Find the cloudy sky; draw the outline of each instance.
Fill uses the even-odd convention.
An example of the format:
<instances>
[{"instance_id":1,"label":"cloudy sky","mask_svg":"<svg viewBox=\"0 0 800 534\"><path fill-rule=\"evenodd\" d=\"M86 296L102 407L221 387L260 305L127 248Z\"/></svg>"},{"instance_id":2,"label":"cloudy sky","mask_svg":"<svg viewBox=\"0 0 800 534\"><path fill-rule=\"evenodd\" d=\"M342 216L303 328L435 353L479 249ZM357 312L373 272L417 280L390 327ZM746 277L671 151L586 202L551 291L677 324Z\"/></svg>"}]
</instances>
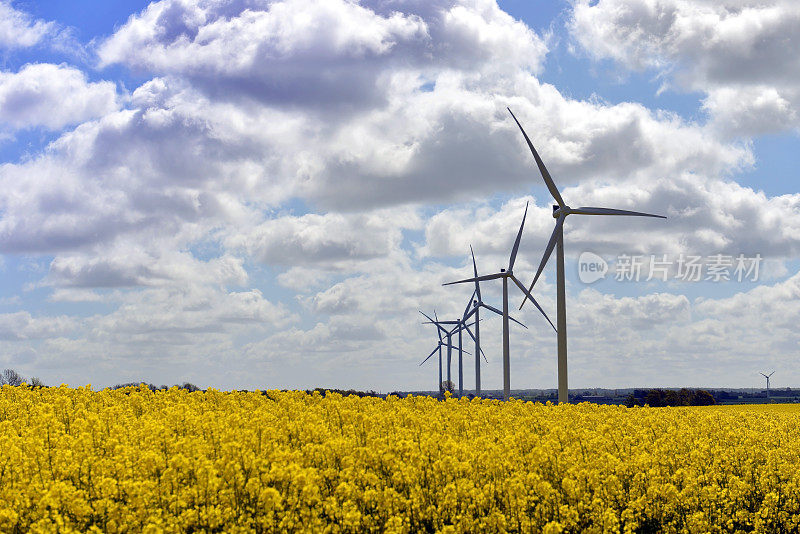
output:
<instances>
[{"instance_id":1,"label":"cloudy sky","mask_svg":"<svg viewBox=\"0 0 800 534\"><path fill-rule=\"evenodd\" d=\"M184 381L221 388L330 387L390 390L435 389L437 366L417 364L435 347L435 330L421 323L418 309L450 319L463 311L472 288L440 285L471 274L470 243L483 273L504 267L526 203L531 204L515 272L529 283L553 227L550 196L506 107L510 106L527 130L568 202L667 214L668 220L571 217L566 224L570 387L761 386L759 371L775 370L774 387L797 386L800 378L800 198L796 173L800 160L800 5L794 0L324 0L0 1L0 365L54 384L106 386L134 380L170 384ZM556 386L555 335L528 305L516 315L529 327L512 329L512 388ZM500 320L484 316L484 388L501 388ZM578 277L578 257L587 250L609 262L607 277L589 285ZM554 270L549 266L534 293L555 321ZM643 261L640 280L617 280L627 256ZM736 259L761 257L758 273L736 279ZM684 280L678 260L699 257L700 281ZM500 308L499 284L486 283L483 300ZM465 387L474 386L473 360L467 359ZM657 267L667 267L666 278L648 275ZM732 279L711 277L714 265ZM513 310L522 299L512 291Z\"/></svg>"}]
</instances>

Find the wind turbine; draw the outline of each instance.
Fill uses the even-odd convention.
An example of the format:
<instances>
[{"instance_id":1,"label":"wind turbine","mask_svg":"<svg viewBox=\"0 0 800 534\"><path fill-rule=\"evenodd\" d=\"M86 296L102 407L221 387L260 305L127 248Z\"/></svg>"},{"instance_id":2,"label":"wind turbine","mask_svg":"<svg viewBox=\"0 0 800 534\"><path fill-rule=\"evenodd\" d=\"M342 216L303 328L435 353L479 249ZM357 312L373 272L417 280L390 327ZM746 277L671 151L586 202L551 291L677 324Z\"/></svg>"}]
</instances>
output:
<instances>
[{"instance_id":1,"label":"wind turbine","mask_svg":"<svg viewBox=\"0 0 800 534\"><path fill-rule=\"evenodd\" d=\"M770 383L770 377L774 374L775 370L768 375L763 373L758 373L765 377L766 381L767 393L767 397L769 400L770 396L770 389L769 391Z\"/></svg>"},{"instance_id":2,"label":"wind turbine","mask_svg":"<svg viewBox=\"0 0 800 534\"><path fill-rule=\"evenodd\" d=\"M503 392L504 400L508 400L510 396L510 354L509 331L508 294L508 283L509 279L531 300L554 329L556 328L542 308L520 281L513 275L513 268L517 254L523 230L528 206L526 202L525 212L514 244L511 253L507 269L500 269L499 273L485 275L443 284L443 286L464 283L486 281L500 278L503 282L503 310L502 314L503 320Z\"/></svg>"},{"instance_id":3,"label":"wind turbine","mask_svg":"<svg viewBox=\"0 0 800 534\"><path fill-rule=\"evenodd\" d=\"M439 355L439 377L438 386L439 394L442 395L442 346L447 344L442 341L441 327L434 322L433 324L436 324L438 337L438 342L437 346L419 365L421 366L429 359L438 351ZM427 315L420 311L421 314L430 319Z\"/></svg>"},{"instance_id":4,"label":"wind turbine","mask_svg":"<svg viewBox=\"0 0 800 534\"><path fill-rule=\"evenodd\" d=\"M458 349L459 356L458 360L459 368L459 396L463 396L463 353L470 354L469 352L463 349L463 344L462 333L465 329L474 341L476 338L469 329L469 327L477 324L477 322L467 324L466 319L454 320L440 321L435 314L436 320L432 319L424 313L422 314L430 320L424 324L435 324L439 330L439 333L444 332L448 340L446 346L448 346L447 365L447 381L451 382L451 361L452 349L456 349L451 342L452 336L458 333ZM454 325L452 330L448 330L442 325Z\"/></svg>"},{"instance_id":5,"label":"wind turbine","mask_svg":"<svg viewBox=\"0 0 800 534\"><path fill-rule=\"evenodd\" d=\"M530 292L539 278L554 248L557 247L557 262L556 271L557 275L558 371L558 403L568 403L567 357L566 304L564 265L563 225L566 217L571 214L590 215L641 216L667 219L664 216L632 211L597 207L586 207L572 208L565 204L555 184L525 131L511 110L507 108L521 131L532 153L549 192L558 205L553 205L553 216L556 220L555 228L551 236L536 274L520 307L524 306Z\"/></svg>"},{"instance_id":6,"label":"wind turbine","mask_svg":"<svg viewBox=\"0 0 800 534\"><path fill-rule=\"evenodd\" d=\"M447 382L451 383L451 366L452 350L457 348L452 345L452 337L458 330L461 339L460 330L461 321L439 321L435 311L434 312L435 320L420 310L419 312L429 320L422 324L434 324L437 328L437 333L439 337L439 341L438 345L420 365L424 364L438 349L439 353L439 372L440 394L442 390L441 386L442 382L442 356L441 352L443 346L447 347ZM454 324L459 325L451 330L445 329L444 324ZM459 363L461 363L461 351L469 353L463 350L459 341ZM442 339L442 331L447 339L446 344ZM472 335L468 328L469 325L464 325L470 335Z\"/></svg>"},{"instance_id":7,"label":"wind turbine","mask_svg":"<svg viewBox=\"0 0 800 534\"><path fill-rule=\"evenodd\" d=\"M482 307L498 315L503 316L503 312L494 307L483 302L480 290L480 284L477 278L479 277L476 264L474 252L471 245L470 245L475 281L475 289L473 293L473 297L478 297L474 300L471 299L466 309L463 318L464 322L474 315L475 321L475 334L472 336L475 342L475 369L476 377L475 381L476 387L476 395L480 395L481 389L480 360L477 353L484 353L480 347L480 308ZM525 325L509 315L509 319L527 329ZM470 310L470 303L472 306Z\"/></svg>"}]
</instances>

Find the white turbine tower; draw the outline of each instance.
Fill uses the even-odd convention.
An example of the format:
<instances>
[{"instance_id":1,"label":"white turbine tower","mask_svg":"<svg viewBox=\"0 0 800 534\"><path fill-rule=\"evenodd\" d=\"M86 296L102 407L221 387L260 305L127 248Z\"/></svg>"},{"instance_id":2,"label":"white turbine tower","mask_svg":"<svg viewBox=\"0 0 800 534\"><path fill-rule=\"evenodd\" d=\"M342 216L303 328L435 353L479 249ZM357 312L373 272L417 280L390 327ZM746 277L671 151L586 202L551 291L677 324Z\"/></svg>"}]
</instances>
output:
<instances>
[{"instance_id":1,"label":"white turbine tower","mask_svg":"<svg viewBox=\"0 0 800 534\"><path fill-rule=\"evenodd\" d=\"M766 381L767 399L771 398L770 397L770 378L774 373L776 371L772 371L769 375L763 373L759 373L765 377Z\"/></svg>"},{"instance_id":2,"label":"white turbine tower","mask_svg":"<svg viewBox=\"0 0 800 534\"><path fill-rule=\"evenodd\" d=\"M474 315L475 332L473 338L475 342L475 386L476 396L480 396L481 392L481 371L479 353L484 355L484 360L486 360L485 355L480 346L480 308L484 308L502 317L503 312L494 307L485 303L482 299L480 288L480 282L476 279L479 277L476 264L474 252L471 245L470 246L475 282L475 289L473 293L473 299L465 310L462 321L465 321ZM527 329L525 325L510 315L509 319Z\"/></svg>"},{"instance_id":3,"label":"white turbine tower","mask_svg":"<svg viewBox=\"0 0 800 534\"><path fill-rule=\"evenodd\" d=\"M503 309L502 313L503 321L503 392L504 400L508 400L510 396L510 358L509 325L510 317L508 311L508 283L509 279L529 298L554 329L556 328L542 308L520 281L513 275L513 268L521 239L528 207L526 203L525 212L514 244L511 253L507 269L502 269L497 273L475 277L444 284L449 285L490 280L501 278L503 282Z\"/></svg>"},{"instance_id":4,"label":"white turbine tower","mask_svg":"<svg viewBox=\"0 0 800 534\"><path fill-rule=\"evenodd\" d=\"M520 308L524 305L530 292L539 278L554 248L557 247L557 263L556 267L557 285L558 389L558 403L568 403L567 356L566 303L564 264L563 226L566 217L571 214L590 215L638 216L663 218L667 217L647 213L607 208L591 207L572 208L565 204L555 184L525 131L511 110L507 108L521 131L532 153L546 185L550 193L557 204L553 206L553 216L556 220L556 225L546 248L537 272L527 291Z\"/></svg>"}]
</instances>

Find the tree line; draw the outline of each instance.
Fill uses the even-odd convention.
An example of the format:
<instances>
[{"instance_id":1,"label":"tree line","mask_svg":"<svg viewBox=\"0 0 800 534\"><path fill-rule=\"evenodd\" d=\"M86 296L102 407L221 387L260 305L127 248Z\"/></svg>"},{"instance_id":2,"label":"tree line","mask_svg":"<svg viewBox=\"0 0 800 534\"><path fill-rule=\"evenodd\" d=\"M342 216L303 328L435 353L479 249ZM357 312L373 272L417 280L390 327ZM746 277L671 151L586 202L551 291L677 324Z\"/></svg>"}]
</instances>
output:
<instances>
[{"instance_id":1,"label":"tree line","mask_svg":"<svg viewBox=\"0 0 800 534\"><path fill-rule=\"evenodd\" d=\"M683 388L677 391L673 390L656 389L644 390L635 390L626 400L626 405L630 407L647 405L651 407L682 406L703 406L717 404L714 396L706 390Z\"/></svg>"}]
</instances>

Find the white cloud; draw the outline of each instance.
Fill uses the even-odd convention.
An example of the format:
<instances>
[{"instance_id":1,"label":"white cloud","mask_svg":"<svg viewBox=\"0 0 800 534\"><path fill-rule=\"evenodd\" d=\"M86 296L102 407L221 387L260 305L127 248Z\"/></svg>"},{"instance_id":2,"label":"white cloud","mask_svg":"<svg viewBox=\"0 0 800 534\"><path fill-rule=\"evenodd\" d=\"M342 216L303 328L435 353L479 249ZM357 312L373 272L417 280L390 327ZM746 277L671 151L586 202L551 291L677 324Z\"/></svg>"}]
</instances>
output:
<instances>
[{"instance_id":1,"label":"white cloud","mask_svg":"<svg viewBox=\"0 0 800 534\"><path fill-rule=\"evenodd\" d=\"M588 53L597 59L610 58L632 69L654 68L675 81L679 87L707 93L705 105L717 127L730 135L747 135L798 127L798 110L800 106L800 85L795 74L800 68L800 59L790 51L800 47L800 4L792 0L775 0L768 2L745 0L601 0L597 2L579 0L574 3L571 24L572 34Z\"/></svg>"},{"instance_id":2,"label":"white cloud","mask_svg":"<svg viewBox=\"0 0 800 534\"><path fill-rule=\"evenodd\" d=\"M421 220L414 210L406 208L357 213L331 213L323 215L309 214L298 216L284 216L270 219L252 228L247 233L237 232L226 240L227 248L246 250L249 256L267 264L292 266L315 265L332 270L352 270L357 263L388 256L397 251L403 238L402 230L421 227Z\"/></svg>"},{"instance_id":3,"label":"white cloud","mask_svg":"<svg viewBox=\"0 0 800 534\"><path fill-rule=\"evenodd\" d=\"M375 105L384 98L382 87L391 73L411 69L415 76L423 76L432 69L495 70L502 68L537 69L547 49L541 39L528 28L499 9L494 1L372 2L289 0L261 5L246 3L228 4L163 0L155 3L130 20L98 48L102 64L120 63L155 73L181 75L210 90L230 97L243 94L282 106L294 103L310 107L340 105L358 109Z\"/></svg>"},{"instance_id":4,"label":"white cloud","mask_svg":"<svg viewBox=\"0 0 800 534\"><path fill-rule=\"evenodd\" d=\"M701 254L761 255L771 259L796 257L800 252L800 194L790 194L772 197L730 181L723 181L688 173L665 179L615 183L589 182L561 189L565 202L574 207L585 205L623 209L666 215L668 220L616 217L598 217L574 215L568 218L564 228L569 253L576 255L587 249L600 254ZM426 242L418 251L424 256L457 256L467 253L470 244L502 263L489 268L494 269L506 262L524 210L524 199L511 200L496 210L481 205L447 209L433 215L426 223ZM543 250L554 226L549 205L540 207L532 202L528 214L521 250Z\"/></svg>"},{"instance_id":5,"label":"white cloud","mask_svg":"<svg viewBox=\"0 0 800 534\"><path fill-rule=\"evenodd\" d=\"M47 281L51 285L94 288L109 287L156 286L192 284L212 284L243 285L247 283L248 276L242 265L242 259L227 255L204 261L199 260L189 253L170 250L158 250L156 246L146 250L129 244L110 251L93 250L90 254L65 254L57 256L50 265Z\"/></svg>"},{"instance_id":6,"label":"white cloud","mask_svg":"<svg viewBox=\"0 0 800 534\"><path fill-rule=\"evenodd\" d=\"M800 20L800 6L790 0L776 0L769 2L742 0L715 1L711 0L602 0L593 3L586 0L579 0L574 4L571 24L574 35L590 53L599 58L613 58L633 68L658 67L674 62L694 75L693 81L728 82L748 82L755 78L773 82L795 80L790 67L797 64L798 58L786 53L797 36L796 28Z\"/></svg>"},{"instance_id":7,"label":"white cloud","mask_svg":"<svg viewBox=\"0 0 800 534\"><path fill-rule=\"evenodd\" d=\"M71 66L41 63L27 65L17 72L0 72L0 124L4 123L14 129L22 129L39 126L52 130L58 130L67 125L78 123L105 115L118 109L119 105L115 84L109 81L89 82L83 72Z\"/></svg>"},{"instance_id":8,"label":"white cloud","mask_svg":"<svg viewBox=\"0 0 800 534\"><path fill-rule=\"evenodd\" d=\"M164 353L179 354L187 348L216 345L225 347L225 353L231 350L233 337L239 335L255 336L286 327L298 319L281 304L275 304L266 299L259 290L227 291L218 287L192 285L183 287L150 288L133 292L116 293L115 298L119 306L113 311L104 315L95 315L85 320L87 332L80 340L89 345L111 348L120 356L135 356L138 350L143 357L164 357ZM201 359L184 352L182 356L195 360Z\"/></svg>"},{"instance_id":9,"label":"white cloud","mask_svg":"<svg viewBox=\"0 0 800 534\"><path fill-rule=\"evenodd\" d=\"M30 47L37 44L50 32L54 29L54 23L40 20L35 20L28 14L13 7L9 1L3 0L0 4L0 47L10 49Z\"/></svg>"},{"instance_id":10,"label":"white cloud","mask_svg":"<svg viewBox=\"0 0 800 534\"><path fill-rule=\"evenodd\" d=\"M76 288L62 288L54 291L50 296L48 300L55 302L102 302L105 300L104 296L90 289Z\"/></svg>"},{"instance_id":11,"label":"white cloud","mask_svg":"<svg viewBox=\"0 0 800 534\"><path fill-rule=\"evenodd\" d=\"M77 322L72 318L67 316L49 317L33 317L28 311L19 311L19 312L0 314L0 339L15 341L48 338L68 334L76 328Z\"/></svg>"},{"instance_id":12,"label":"white cloud","mask_svg":"<svg viewBox=\"0 0 800 534\"><path fill-rule=\"evenodd\" d=\"M760 85L750 86L728 86L711 89L702 105L713 118L715 127L731 135L757 135L770 133L779 130L788 130L798 126L798 103L800 103L800 88L780 90L773 86Z\"/></svg>"}]
</instances>

